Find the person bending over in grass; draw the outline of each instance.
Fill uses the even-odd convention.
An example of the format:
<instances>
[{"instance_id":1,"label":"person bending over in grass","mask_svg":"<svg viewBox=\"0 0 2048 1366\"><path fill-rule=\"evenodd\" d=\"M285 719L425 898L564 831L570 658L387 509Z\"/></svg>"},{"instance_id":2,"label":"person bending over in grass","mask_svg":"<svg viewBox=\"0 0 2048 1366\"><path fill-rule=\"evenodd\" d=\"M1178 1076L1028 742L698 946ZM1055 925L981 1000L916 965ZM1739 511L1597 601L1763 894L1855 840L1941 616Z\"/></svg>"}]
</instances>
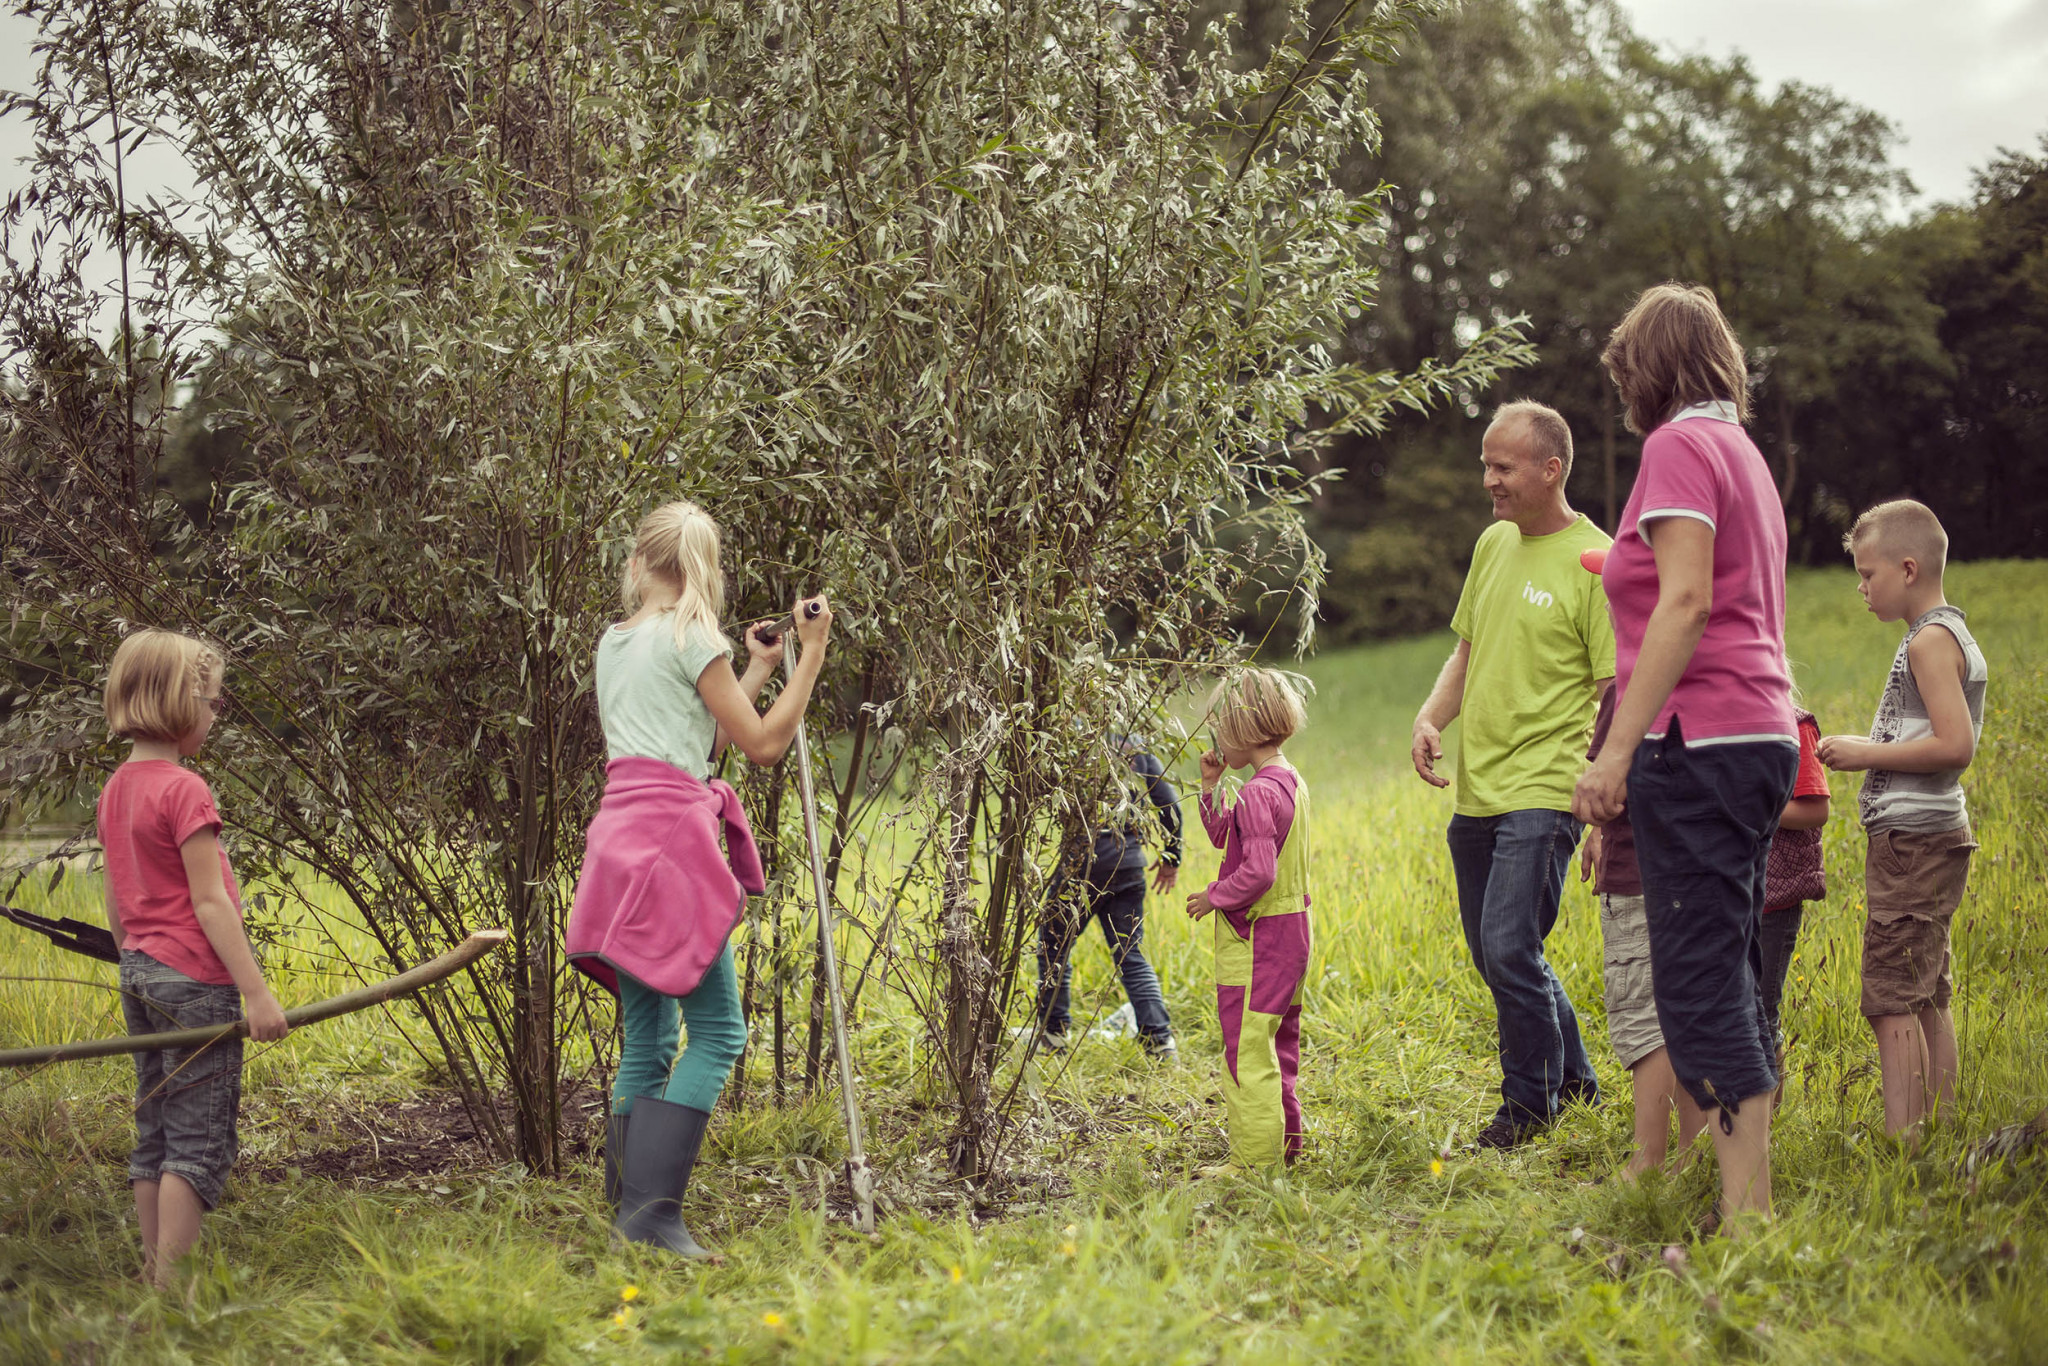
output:
<instances>
[{"instance_id":1,"label":"person bending over in grass","mask_svg":"<svg viewBox=\"0 0 2048 1366\"><path fill-rule=\"evenodd\" d=\"M1581 827L1570 811L1573 784L1603 685L1614 675L1614 634L1600 581L1581 570L1581 553L1608 547L1609 538L1565 500L1572 459L1571 433L1562 415L1540 404L1519 402L1500 407L1482 440L1483 483L1496 521L1479 538L1451 625L1460 640L1413 724L1411 759L1420 778L1438 788L1451 783L1436 772L1443 728L1461 720L1455 807L1447 831L1462 931L1475 967L1494 998L1501 1072L1500 1103L1477 1137L1479 1147L1509 1149L1532 1139L1574 1101L1594 1103L1599 1093L1572 1002L1544 955Z\"/></svg>"},{"instance_id":2,"label":"person bending over in grass","mask_svg":"<svg viewBox=\"0 0 2048 1366\"><path fill-rule=\"evenodd\" d=\"M1858 804L1868 840L1861 1004L1878 1042L1887 1133L1914 1141L1924 1118L1954 1101L1959 1059L1950 1010L1950 925L1965 890L1974 843L1960 779L1980 739L1988 666L1959 609L1947 603L1942 589L1948 538L1935 515L1917 501L1899 500L1869 508L1845 537L1868 609L1882 622L1910 622L1893 662L1868 739L1837 734L1820 741L1820 759L1837 771L1868 770Z\"/></svg>"},{"instance_id":3,"label":"person bending over in grass","mask_svg":"<svg viewBox=\"0 0 2048 1366\"><path fill-rule=\"evenodd\" d=\"M239 890L218 837L223 823L206 781L179 762L197 755L225 703L223 657L195 639L167 631L142 629L126 637L114 655L104 695L105 715L114 734L131 742L130 754L111 776L97 803L97 832L104 851L107 919L120 949L120 984L126 1028L133 1035L232 1023L248 1009L249 1037L261 1043L284 1038L290 1028L256 961L243 926ZM135 1053L137 1142L128 1162L143 1250L143 1279L163 1288L171 1285L175 1264L197 1243L203 1214L217 1207L238 1148L237 1123L244 1052L239 1036L204 1045Z\"/></svg>"},{"instance_id":4,"label":"person bending over in grass","mask_svg":"<svg viewBox=\"0 0 2048 1366\"><path fill-rule=\"evenodd\" d=\"M1208 706L1218 748L1202 755L1200 812L1205 832L1225 856L1217 880L1188 897L1187 913L1198 921L1216 912L1215 950L1219 1020L1224 1051L1230 1163L1203 1171L1205 1175L1268 1167L1297 1158L1305 1136L1297 1091L1302 993L1312 945L1308 789L1280 749L1306 722L1302 700L1282 674L1255 668L1218 687ZM1216 791L1225 769L1251 768L1234 805L1226 806Z\"/></svg>"},{"instance_id":5,"label":"person bending over in grass","mask_svg":"<svg viewBox=\"0 0 2048 1366\"><path fill-rule=\"evenodd\" d=\"M1140 829L1134 819L1097 830L1088 857L1058 869L1041 918L1038 958L1039 984L1034 1011L1039 1045L1055 1052L1065 1047L1071 1012L1072 952L1088 921L1099 919L1134 1015L1142 1045L1148 1054L1169 1063L1178 1061L1178 1050L1160 983L1143 950L1146 858ZM1158 814L1164 839L1162 859L1152 884L1162 894L1176 885L1182 850L1182 822L1178 794L1165 776L1163 765L1135 736L1123 735L1116 743Z\"/></svg>"},{"instance_id":6,"label":"person bending over in grass","mask_svg":"<svg viewBox=\"0 0 2048 1366\"><path fill-rule=\"evenodd\" d=\"M1605 997L1611 1047L1631 1076L1636 1149L1620 1175L1629 1182L1667 1161L1671 1112L1676 1109L1680 1123L1675 1170L1682 1170L1706 1121L1705 1114L1677 1084L1657 1016L1643 885L1626 807L1610 820L1592 827L1581 853L1581 882L1591 875L1601 911ZM1597 760L1611 727L1617 697L1611 686L1603 694L1587 761Z\"/></svg>"},{"instance_id":7,"label":"person bending over in grass","mask_svg":"<svg viewBox=\"0 0 2048 1366\"><path fill-rule=\"evenodd\" d=\"M729 937L742 916L746 892L765 889L758 854L736 792L710 776L712 759L729 740L756 764L775 764L793 740L825 657L831 614L820 596L815 617L796 611L803 657L765 717L753 704L782 655L782 644L763 641L759 625L748 629L749 667L736 678L720 623L725 593L717 526L696 504L679 500L656 509L641 522L622 588L628 618L603 632L596 654L595 686L608 757L604 795L591 827L565 938L568 960L618 997L622 1039L607 1141L607 1197L615 1202L615 1236L697 1260L712 1256L691 1235L679 1212L719 1091L744 1048L746 1033ZM679 1029L686 1023L689 1041L678 1055Z\"/></svg>"}]
</instances>

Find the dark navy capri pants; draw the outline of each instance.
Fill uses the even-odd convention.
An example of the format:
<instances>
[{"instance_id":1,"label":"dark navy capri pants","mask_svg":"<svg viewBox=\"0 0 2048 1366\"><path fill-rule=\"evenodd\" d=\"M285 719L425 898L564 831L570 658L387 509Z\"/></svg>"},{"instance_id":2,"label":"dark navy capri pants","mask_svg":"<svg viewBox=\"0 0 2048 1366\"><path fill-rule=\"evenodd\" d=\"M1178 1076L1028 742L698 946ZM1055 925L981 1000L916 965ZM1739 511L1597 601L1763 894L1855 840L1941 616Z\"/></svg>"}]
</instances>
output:
<instances>
[{"instance_id":1,"label":"dark navy capri pants","mask_svg":"<svg viewBox=\"0 0 2048 1366\"><path fill-rule=\"evenodd\" d=\"M1628 780L1628 807L1645 894L1655 1003L1669 1058L1678 1080L1702 1108L1721 1108L1724 1132L1742 1100L1775 1090L1774 1041L1763 1006L1760 929L1769 846L1794 783L1799 752L1795 744L1766 741L1687 746L1676 716L1663 739L1645 739L1636 750Z\"/></svg>"},{"instance_id":2,"label":"dark navy capri pants","mask_svg":"<svg viewBox=\"0 0 2048 1366\"><path fill-rule=\"evenodd\" d=\"M201 1046L136 1053L137 1092L135 1106L137 1141L129 1162L129 1180L156 1182L166 1174L176 1174L191 1185L208 1210L215 1208L222 1197L227 1174L238 1153L237 1123L244 1041L238 1036ZM120 968L123 1009L129 1035L231 1023L244 1017L237 987L202 983L136 950L122 950Z\"/></svg>"}]
</instances>

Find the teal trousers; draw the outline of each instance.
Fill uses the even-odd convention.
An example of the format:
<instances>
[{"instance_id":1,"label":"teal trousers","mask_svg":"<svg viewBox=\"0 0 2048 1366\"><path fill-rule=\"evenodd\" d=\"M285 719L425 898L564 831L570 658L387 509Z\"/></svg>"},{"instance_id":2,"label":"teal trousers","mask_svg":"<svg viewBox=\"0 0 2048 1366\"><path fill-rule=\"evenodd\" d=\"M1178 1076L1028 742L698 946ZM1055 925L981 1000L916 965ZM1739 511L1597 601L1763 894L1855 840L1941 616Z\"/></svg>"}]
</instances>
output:
<instances>
[{"instance_id":1,"label":"teal trousers","mask_svg":"<svg viewBox=\"0 0 2048 1366\"><path fill-rule=\"evenodd\" d=\"M619 973L619 1010L623 1039L612 1099L613 1114L628 1115L638 1096L657 1096L672 1103L710 1112L726 1079L743 1052L747 1038L732 946L728 944L719 958L706 972L695 991L680 999L651 990L625 973ZM679 1049L683 1028L687 1028L687 1043Z\"/></svg>"}]
</instances>

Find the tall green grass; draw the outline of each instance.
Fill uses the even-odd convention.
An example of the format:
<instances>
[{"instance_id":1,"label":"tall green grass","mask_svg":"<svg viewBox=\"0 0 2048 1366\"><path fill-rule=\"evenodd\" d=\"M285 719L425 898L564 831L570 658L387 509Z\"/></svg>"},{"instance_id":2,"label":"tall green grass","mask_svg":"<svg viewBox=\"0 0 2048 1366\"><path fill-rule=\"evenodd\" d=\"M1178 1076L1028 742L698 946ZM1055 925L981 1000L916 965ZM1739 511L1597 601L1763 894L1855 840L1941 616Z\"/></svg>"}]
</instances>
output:
<instances>
[{"instance_id":1,"label":"tall green grass","mask_svg":"<svg viewBox=\"0 0 2048 1366\"><path fill-rule=\"evenodd\" d=\"M682 1267L607 1245L593 1172L562 1182L480 1170L433 1188L351 1189L292 1173L291 1146L347 1142L344 1118L420 1084L402 1016L352 1018L252 1052L243 1132L255 1162L209 1225L202 1271L189 1294L162 1298L138 1288L121 1162L128 1139L126 1063L76 1065L0 1080L0 1361L809 1361L1773 1361L2022 1362L2048 1360L2048 1157L1972 1165L1976 1140L2048 1103L2048 991L2037 966L2047 948L2048 564L1978 564L1950 574L1994 672L1984 743L1967 781L1982 849L1956 929L1957 1016L1965 1073L1958 1107L1916 1155L1883 1140L1872 1043L1856 1010L1862 862L1850 778L1838 778L1826 847L1832 894L1812 909L1787 999L1791 1082L1776 1141L1777 1226L1741 1247L1695 1236L1711 1195L1711 1163L1635 1190L1607 1180L1629 1148L1626 1099L1575 1111L1540 1141L1506 1156L1462 1146L1491 1110L1496 1083L1490 1001L1464 957L1442 834L1451 800L1407 773L1407 724L1450 644L1438 637L1318 658L1311 728L1289 750L1317 792L1317 962L1305 1020L1302 1088L1312 1130L1307 1160L1282 1183L1194 1180L1223 1150L1207 929L1185 921L1175 897L1153 899L1147 934L1188 1059L1178 1071L1152 1067L1130 1043L1087 1042L1056 1066L1030 1065L1010 1188L975 1210L938 1175L943 1116L912 1106L916 1033L898 1002L872 994L857 1046L874 1113L887 1219L873 1242L820 1214L818 1173L839 1142L830 1101L723 1115L688 1210L695 1229L729 1254L719 1268ZM1828 731L1863 731L1899 633L1866 617L1846 570L1796 575L1789 640L1809 702ZM1551 945L1611 1097L1626 1091L1605 1041L1595 907L1575 881ZM103 991L9 981L0 996L0 1044L119 1028ZM270 954L287 1000L331 990L315 926ZM1077 1011L1103 1014L1121 998L1098 937L1077 951ZM92 965L7 939L0 971L89 977ZM51 898L66 913L91 916L98 890L81 877ZM1191 823L1189 880L1213 872L1216 857Z\"/></svg>"}]
</instances>

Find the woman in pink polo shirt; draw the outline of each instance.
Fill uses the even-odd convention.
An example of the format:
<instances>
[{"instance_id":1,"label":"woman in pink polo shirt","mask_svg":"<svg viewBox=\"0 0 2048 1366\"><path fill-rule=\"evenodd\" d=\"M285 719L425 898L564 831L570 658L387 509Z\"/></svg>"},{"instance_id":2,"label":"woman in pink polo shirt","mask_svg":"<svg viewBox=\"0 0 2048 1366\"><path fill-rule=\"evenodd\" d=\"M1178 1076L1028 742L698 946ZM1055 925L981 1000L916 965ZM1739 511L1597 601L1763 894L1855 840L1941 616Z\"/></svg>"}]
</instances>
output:
<instances>
[{"instance_id":1,"label":"woman in pink polo shirt","mask_svg":"<svg viewBox=\"0 0 2048 1366\"><path fill-rule=\"evenodd\" d=\"M1769 1218L1769 1141L1775 1053L1762 1006L1759 925L1770 841L1792 790L1799 750L1783 643L1786 528L1774 481L1742 424L1747 418L1747 380L1742 348L1709 289L1669 283L1646 290L1612 334L1602 358L1627 410L1630 430L1646 434L1640 470L1603 574L1617 641L1617 708L1607 744L1576 786L1574 815L1601 824L1627 806L1643 876L1657 1016L1678 1081L1708 1116L1722 1176L1720 1218L1731 1231L1743 1216Z\"/></svg>"}]
</instances>

